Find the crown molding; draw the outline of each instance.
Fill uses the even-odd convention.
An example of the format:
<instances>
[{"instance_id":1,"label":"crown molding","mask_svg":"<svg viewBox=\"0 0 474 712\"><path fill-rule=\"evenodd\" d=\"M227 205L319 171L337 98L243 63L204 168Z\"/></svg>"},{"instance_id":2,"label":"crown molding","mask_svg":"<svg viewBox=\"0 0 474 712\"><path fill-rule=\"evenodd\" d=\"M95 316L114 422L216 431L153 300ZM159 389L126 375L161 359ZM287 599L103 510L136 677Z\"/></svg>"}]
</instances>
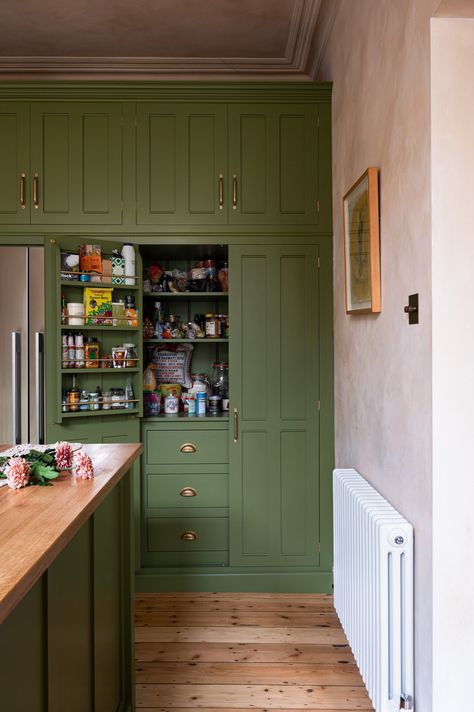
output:
<instances>
[{"instance_id":1,"label":"crown molding","mask_svg":"<svg viewBox=\"0 0 474 712\"><path fill-rule=\"evenodd\" d=\"M0 78L11 80L44 79L92 79L97 80L114 78L119 80L138 79L142 78L155 81L170 79L229 79L233 77L250 79L275 80L309 80L306 66L322 0L295 0L284 57L256 58L208 57L23 57L0 57Z\"/></svg>"},{"instance_id":2,"label":"crown molding","mask_svg":"<svg viewBox=\"0 0 474 712\"><path fill-rule=\"evenodd\" d=\"M315 81L320 78L321 65L324 58L329 39L332 33L336 18L341 4L341 0L321 0L318 17L306 70L308 77Z\"/></svg>"}]
</instances>

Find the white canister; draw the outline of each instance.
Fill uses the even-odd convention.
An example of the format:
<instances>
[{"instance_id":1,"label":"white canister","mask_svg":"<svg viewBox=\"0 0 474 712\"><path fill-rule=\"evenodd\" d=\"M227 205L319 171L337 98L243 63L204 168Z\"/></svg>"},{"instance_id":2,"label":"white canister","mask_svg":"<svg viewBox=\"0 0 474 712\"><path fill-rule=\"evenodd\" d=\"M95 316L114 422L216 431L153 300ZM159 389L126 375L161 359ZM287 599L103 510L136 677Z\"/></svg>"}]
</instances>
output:
<instances>
[{"instance_id":1,"label":"white canister","mask_svg":"<svg viewBox=\"0 0 474 712\"><path fill-rule=\"evenodd\" d=\"M67 302L68 324L77 326L84 325L85 321L84 319L85 315L85 308L82 302Z\"/></svg>"},{"instance_id":2,"label":"white canister","mask_svg":"<svg viewBox=\"0 0 474 712\"><path fill-rule=\"evenodd\" d=\"M122 256L125 261L125 284L130 286L135 285L135 251L133 245L130 243L124 243L122 250Z\"/></svg>"},{"instance_id":3,"label":"white canister","mask_svg":"<svg viewBox=\"0 0 474 712\"><path fill-rule=\"evenodd\" d=\"M177 414L179 410L179 401L177 397L169 395L164 400L164 410L165 414Z\"/></svg>"}]
</instances>

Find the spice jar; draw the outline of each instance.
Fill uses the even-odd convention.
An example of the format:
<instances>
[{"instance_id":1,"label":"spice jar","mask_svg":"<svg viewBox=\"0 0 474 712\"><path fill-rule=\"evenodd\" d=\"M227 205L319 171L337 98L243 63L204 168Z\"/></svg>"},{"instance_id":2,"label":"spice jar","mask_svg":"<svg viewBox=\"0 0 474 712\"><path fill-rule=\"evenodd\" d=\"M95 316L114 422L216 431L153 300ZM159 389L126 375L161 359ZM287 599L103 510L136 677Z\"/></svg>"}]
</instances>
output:
<instances>
[{"instance_id":1,"label":"spice jar","mask_svg":"<svg viewBox=\"0 0 474 712\"><path fill-rule=\"evenodd\" d=\"M219 338L219 319L213 314L206 314L205 319L205 332L206 338Z\"/></svg>"},{"instance_id":2,"label":"spice jar","mask_svg":"<svg viewBox=\"0 0 474 712\"><path fill-rule=\"evenodd\" d=\"M124 402L125 396L124 389L120 388L116 388L111 390L112 396L112 409L124 408L125 404Z\"/></svg>"},{"instance_id":3,"label":"spice jar","mask_svg":"<svg viewBox=\"0 0 474 712\"><path fill-rule=\"evenodd\" d=\"M99 346L97 338L88 338L85 347L85 368L99 368Z\"/></svg>"},{"instance_id":4,"label":"spice jar","mask_svg":"<svg viewBox=\"0 0 474 712\"><path fill-rule=\"evenodd\" d=\"M96 411L100 410L100 398L99 393L95 392L91 392L90 394L89 392L89 410L92 411Z\"/></svg>"},{"instance_id":5,"label":"spice jar","mask_svg":"<svg viewBox=\"0 0 474 712\"><path fill-rule=\"evenodd\" d=\"M126 351L125 356L125 368L135 368L137 365L137 358L136 347L134 343L124 343L123 346Z\"/></svg>"},{"instance_id":6,"label":"spice jar","mask_svg":"<svg viewBox=\"0 0 474 712\"><path fill-rule=\"evenodd\" d=\"M110 410L112 406L112 392L109 390L103 393L102 404L102 409L105 410Z\"/></svg>"}]
</instances>

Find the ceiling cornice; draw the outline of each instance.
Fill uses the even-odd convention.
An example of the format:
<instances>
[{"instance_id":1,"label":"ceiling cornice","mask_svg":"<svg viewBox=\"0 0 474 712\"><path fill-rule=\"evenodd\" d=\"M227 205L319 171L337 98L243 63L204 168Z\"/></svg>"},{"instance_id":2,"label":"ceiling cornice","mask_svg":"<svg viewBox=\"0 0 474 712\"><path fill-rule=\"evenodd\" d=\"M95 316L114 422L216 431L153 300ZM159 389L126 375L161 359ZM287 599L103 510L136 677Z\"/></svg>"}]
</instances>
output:
<instances>
[{"instance_id":1,"label":"ceiling cornice","mask_svg":"<svg viewBox=\"0 0 474 712\"><path fill-rule=\"evenodd\" d=\"M307 70L308 58L322 0L295 0L284 57L254 58L210 57L22 57L0 57L0 78L13 80L44 79L92 79L96 80L113 79L141 79L157 81L164 79L225 79L237 78L273 80L310 80Z\"/></svg>"},{"instance_id":2,"label":"ceiling cornice","mask_svg":"<svg viewBox=\"0 0 474 712\"><path fill-rule=\"evenodd\" d=\"M341 0L321 0L317 22L317 26L313 35L313 40L307 65L307 74L312 80L316 80L320 79L320 72L329 39L331 35L339 9L341 5Z\"/></svg>"}]
</instances>

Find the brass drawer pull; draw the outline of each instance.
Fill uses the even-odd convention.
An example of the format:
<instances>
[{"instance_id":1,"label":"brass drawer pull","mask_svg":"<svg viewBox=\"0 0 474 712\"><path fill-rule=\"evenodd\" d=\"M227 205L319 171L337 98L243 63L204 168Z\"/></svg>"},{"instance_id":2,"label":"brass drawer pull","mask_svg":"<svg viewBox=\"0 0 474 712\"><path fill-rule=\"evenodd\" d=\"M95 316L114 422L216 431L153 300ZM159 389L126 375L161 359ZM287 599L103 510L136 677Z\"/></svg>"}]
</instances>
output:
<instances>
[{"instance_id":1,"label":"brass drawer pull","mask_svg":"<svg viewBox=\"0 0 474 712\"><path fill-rule=\"evenodd\" d=\"M191 487L186 487L181 490L179 494L183 497L193 497L197 496L197 493L195 489Z\"/></svg>"},{"instance_id":2,"label":"brass drawer pull","mask_svg":"<svg viewBox=\"0 0 474 712\"><path fill-rule=\"evenodd\" d=\"M195 444L191 443L183 443L180 448L180 452L185 453L196 453L197 451L197 447Z\"/></svg>"},{"instance_id":3,"label":"brass drawer pull","mask_svg":"<svg viewBox=\"0 0 474 712\"><path fill-rule=\"evenodd\" d=\"M188 530L182 533L180 538L184 541L194 541L198 539L198 536L196 532Z\"/></svg>"}]
</instances>

